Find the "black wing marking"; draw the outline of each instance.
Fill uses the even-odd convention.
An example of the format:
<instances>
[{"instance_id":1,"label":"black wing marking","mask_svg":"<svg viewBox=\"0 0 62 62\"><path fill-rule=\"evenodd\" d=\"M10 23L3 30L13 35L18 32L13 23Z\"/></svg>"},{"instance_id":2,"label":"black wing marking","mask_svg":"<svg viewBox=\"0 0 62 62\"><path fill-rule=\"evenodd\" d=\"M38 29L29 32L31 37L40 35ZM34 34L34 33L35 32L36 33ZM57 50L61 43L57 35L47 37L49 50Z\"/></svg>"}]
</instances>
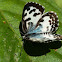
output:
<instances>
[{"instance_id":1,"label":"black wing marking","mask_svg":"<svg viewBox=\"0 0 62 62\"><path fill-rule=\"evenodd\" d=\"M20 22L19 27L19 29L21 36L24 36L25 33L23 32L22 27L22 22Z\"/></svg>"}]
</instances>

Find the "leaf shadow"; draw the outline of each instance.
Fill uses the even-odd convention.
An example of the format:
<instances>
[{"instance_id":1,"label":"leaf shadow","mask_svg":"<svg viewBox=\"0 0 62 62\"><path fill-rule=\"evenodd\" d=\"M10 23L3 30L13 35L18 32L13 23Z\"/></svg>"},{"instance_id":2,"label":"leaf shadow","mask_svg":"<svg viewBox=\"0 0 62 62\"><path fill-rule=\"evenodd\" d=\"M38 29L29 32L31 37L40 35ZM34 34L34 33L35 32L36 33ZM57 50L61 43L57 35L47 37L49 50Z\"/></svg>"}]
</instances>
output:
<instances>
[{"instance_id":1,"label":"leaf shadow","mask_svg":"<svg viewBox=\"0 0 62 62\"><path fill-rule=\"evenodd\" d=\"M49 51L50 53L50 49L56 49L60 48L62 44L61 43L60 41L47 43L39 43L26 40L23 40L24 42L23 46L26 53L31 56L37 56L46 55Z\"/></svg>"}]
</instances>

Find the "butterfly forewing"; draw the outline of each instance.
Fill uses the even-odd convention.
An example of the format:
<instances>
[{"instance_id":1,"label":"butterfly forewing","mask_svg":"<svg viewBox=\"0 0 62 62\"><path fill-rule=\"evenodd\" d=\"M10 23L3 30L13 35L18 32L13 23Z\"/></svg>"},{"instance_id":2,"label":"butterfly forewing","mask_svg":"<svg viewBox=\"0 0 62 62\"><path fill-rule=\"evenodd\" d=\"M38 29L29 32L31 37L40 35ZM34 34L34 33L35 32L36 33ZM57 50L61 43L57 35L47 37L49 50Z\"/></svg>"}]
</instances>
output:
<instances>
[{"instance_id":1,"label":"butterfly forewing","mask_svg":"<svg viewBox=\"0 0 62 62\"><path fill-rule=\"evenodd\" d=\"M22 28L24 33L28 32L29 31L34 29L36 24L37 24L38 21L41 17L44 11L44 7L38 4L31 2L29 3L27 3L24 7L22 17ZM33 28L32 29L32 27L33 27Z\"/></svg>"}]
</instances>

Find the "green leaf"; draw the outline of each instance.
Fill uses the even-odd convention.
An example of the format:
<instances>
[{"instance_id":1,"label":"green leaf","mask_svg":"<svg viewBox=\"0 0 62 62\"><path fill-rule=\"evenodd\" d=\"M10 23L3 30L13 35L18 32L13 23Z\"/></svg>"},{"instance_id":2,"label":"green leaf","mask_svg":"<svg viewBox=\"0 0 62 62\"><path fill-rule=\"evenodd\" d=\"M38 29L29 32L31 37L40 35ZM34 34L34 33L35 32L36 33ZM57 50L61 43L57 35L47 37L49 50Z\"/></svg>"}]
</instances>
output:
<instances>
[{"instance_id":1,"label":"green leaf","mask_svg":"<svg viewBox=\"0 0 62 62\"><path fill-rule=\"evenodd\" d=\"M62 8L62 0L55 0L55 1L60 8Z\"/></svg>"},{"instance_id":2,"label":"green leaf","mask_svg":"<svg viewBox=\"0 0 62 62\"><path fill-rule=\"evenodd\" d=\"M21 37L19 31L19 25L22 18L22 14L24 6L26 3L32 1L32 2L36 2L44 6L45 8L45 12L52 11L56 12L59 17L59 24L60 24L59 28L57 32L58 34L62 34L62 16L61 18L62 14L62 10L60 6L59 7L56 1L57 0L0 0L0 62L62 62L62 47L57 50L58 51L51 50L51 52L46 55L45 57L45 55L41 56L34 57L32 56L27 55L22 46L23 46L22 38ZM21 51L21 55L20 57L20 53ZM22 47L22 52L21 50Z\"/></svg>"}]
</instances>

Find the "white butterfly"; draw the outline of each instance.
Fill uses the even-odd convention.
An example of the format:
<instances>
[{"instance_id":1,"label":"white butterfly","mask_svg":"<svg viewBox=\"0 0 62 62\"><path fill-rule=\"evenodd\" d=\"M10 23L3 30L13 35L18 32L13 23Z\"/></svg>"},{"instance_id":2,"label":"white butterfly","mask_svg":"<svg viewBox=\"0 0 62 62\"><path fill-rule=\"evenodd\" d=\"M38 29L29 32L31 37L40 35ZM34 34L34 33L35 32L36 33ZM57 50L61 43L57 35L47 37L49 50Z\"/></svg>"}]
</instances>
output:
<instances>
[{"instance_id":1,"label":"white butterfly","mask_svg":"<svg viewBox=\"0 0 62 62\"><path fill-rule=\"evenodd\" d=\"M29 1L24 7L22 16L22 20L19 27L21 35L22 35L23 39L28 40L34 42L40 42L40 43L44 42L44 44L47 40L47 43L54 41L60 40L59 41L62 39L62 35L55 34L57 29L58 29L59 23L57 22L59 22L57 14L52 11L44 13L44 7L39 4L32 2L29 3Z\"/></svg>"}]
</instances>

